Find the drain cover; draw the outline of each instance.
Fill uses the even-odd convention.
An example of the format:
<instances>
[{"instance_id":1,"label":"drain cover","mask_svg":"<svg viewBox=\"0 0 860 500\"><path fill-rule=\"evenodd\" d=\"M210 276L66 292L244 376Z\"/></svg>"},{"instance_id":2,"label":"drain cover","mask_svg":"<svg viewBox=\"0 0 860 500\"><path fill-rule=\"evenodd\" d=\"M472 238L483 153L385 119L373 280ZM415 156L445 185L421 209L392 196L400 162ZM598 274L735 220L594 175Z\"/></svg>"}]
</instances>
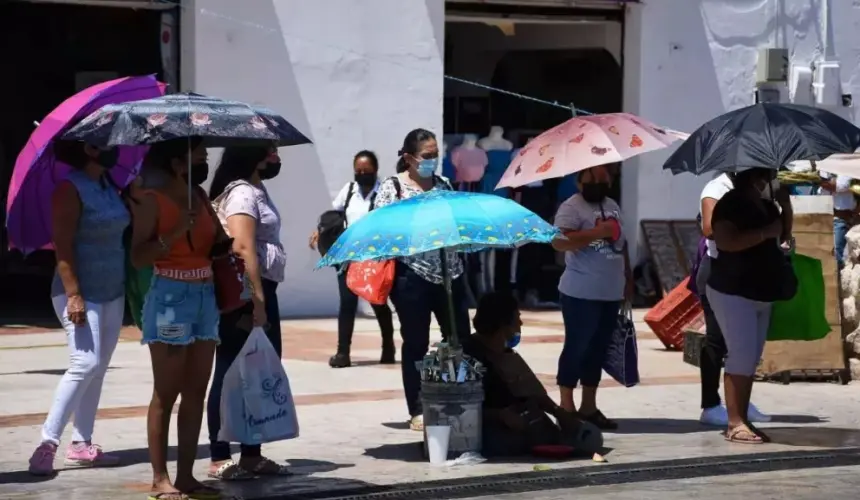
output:
<instances>
[{"instance_id":1,"label":"drain cover","mask_svg":"<svg viewBox=\"0 0 860 500\"><path fill-rule=\"evenodd\" d=\"M675 480L800 469L811 469L860 465L860 448L847 448L831 451L807 451L768 453L660 461L582 467L542 472L527 472L438 481L430 481L377 486L371 485L332 491L284 494L247 500L443 500L469 498L560 489L570 489L588 486L604 486L662 480Z\"/></svg>"}]
</instances>

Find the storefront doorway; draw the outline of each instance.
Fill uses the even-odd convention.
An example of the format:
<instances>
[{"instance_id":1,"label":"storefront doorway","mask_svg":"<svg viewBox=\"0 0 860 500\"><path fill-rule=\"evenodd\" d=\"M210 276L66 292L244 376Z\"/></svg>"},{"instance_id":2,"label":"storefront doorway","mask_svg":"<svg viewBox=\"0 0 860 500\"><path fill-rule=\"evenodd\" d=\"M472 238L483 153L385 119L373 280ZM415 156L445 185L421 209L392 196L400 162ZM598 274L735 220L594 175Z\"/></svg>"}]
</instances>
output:
<instances>
[{"instance_id":1,"label":"storefront doorway","mask_svg":"<svg viewBox=\"0 0 860 500\"><path fill-rule=\"evenodd\" d=\"M524 146L530 138L573 117L572 106L596 113L622 112L623 78L624 1L594 0L571 3L562 1L448 0L446 4L445 75L477 84L475 85L448 78L445 83L444 106L445 141L449 151L454 150L462 141L464 134L486 137L491 127L501 127L515 148ZM540 201L540 206L528 206L549 221L559 203L576 193L575 178L569 177L545 181L541 186L529 189L527 199ZM546 276L541 296L546 301L555 296L556 276L560 271L554 252L550 250L538 257L530 256L529 261L541 260L540 264L529 268ZM499 255L495 267L494 289L506 288L507 283L520 280L510 273L521 274L506 256ZM499 176L510 161L510 155L488 151L489 163L486 176ZM616 177L611 196L620 202L621 196L620 167L611 165ZM455 175L456 170L448 161L448 175ZM528 97L559 104L554 106L532 100Z\"/></svg>"},{"instance_id":2,"label":"storefront doorway","mask_svg":"<svg viewBox=\"0 0 860 500\"><path fill-rule=\"evenodd\" d=\"M33 320L37 316L51 318L49 288L54 266L53 252L46 250L33 252L26 256L16 250L10 250L5 233L5 199L16 158L37 122L67 97L92 84L122 76L154 74L163 81L176 81L178 64L176 59L178 33L174 33L176 10L174 6L161 2L121 0L17 0L0 2L0 45L3 49L0 59L0 95L6 96L0 128L0 195L3 199L2 239L0 249L0 325Z\"/></svg>"}]
</instances>

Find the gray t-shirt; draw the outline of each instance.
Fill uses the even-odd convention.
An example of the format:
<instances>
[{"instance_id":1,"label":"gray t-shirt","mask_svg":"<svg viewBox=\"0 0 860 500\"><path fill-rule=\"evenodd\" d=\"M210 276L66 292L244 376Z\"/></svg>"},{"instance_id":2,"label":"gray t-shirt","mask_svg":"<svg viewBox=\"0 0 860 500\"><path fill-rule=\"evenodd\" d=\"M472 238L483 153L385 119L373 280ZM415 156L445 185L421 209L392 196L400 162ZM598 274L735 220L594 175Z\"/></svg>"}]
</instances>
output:
<instances>
[{"instance_id":1,"label":"gray t-shirt","mask_svg":"<svg viewBox=\"0 0 860 500\"><path fill-rule=\"evenodd\" d=\"M590 300L617 301L623 300L626 279L623 252L625 236L622 225L621 237L614 243L610 243L605 240L599 240L578 251L565 253L565 270L559 282L558 290L563 294L571 297ZM622 220L619 205L613 200L607 197L601 205L587 203L580 194L575 194L560 205L554 220L555 226L564 231L577 231L593 229L596 221L603 217L617 220L620 225Z\"/></svg>"}]
</instances>

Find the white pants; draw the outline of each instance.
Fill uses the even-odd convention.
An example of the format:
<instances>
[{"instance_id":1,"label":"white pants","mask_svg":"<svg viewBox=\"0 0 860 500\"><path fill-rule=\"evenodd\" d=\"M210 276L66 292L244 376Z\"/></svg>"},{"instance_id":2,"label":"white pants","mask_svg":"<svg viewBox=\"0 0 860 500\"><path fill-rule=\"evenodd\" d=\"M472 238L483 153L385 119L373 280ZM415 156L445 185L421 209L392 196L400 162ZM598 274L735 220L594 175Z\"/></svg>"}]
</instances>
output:
<instances>
[{"instance_id":1,"label":"white pants","mask_svg":"<svg viewBox=\"0 0 860 500\"><path fill-rule=\"evenodd\" d=\"M67 298L62 295L52 298L54 309L66 332L70 355L70 365L60 381L56 391L54 400L42 430L42 441L58 444L66 424L74 412L74 426L73 441L91 441L95 418L102 389L104 376L118 341L124 313L124 296L107 303L96 303L86 302L86 322L79 327L69 321L66 309Z\"/></svg>"}]
</instances>

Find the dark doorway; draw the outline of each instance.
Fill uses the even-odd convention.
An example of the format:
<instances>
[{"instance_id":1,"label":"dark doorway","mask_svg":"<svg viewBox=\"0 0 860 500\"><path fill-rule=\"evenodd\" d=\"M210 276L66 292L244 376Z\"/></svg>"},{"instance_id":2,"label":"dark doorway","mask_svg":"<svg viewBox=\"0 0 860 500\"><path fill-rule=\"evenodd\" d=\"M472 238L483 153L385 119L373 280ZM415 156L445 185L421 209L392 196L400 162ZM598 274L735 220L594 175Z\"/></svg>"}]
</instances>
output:
<instances>
[{"instance_id":1,"label":"dark doorway","mask_svg":"<svg viewBox=\"0 0 860 500\"><path fill-rule=\"evenodd\" d=\"M6 97L0 122L0 193L3 199L2 235L0 249L0 326L11 322L32 324L54 316L49 299L49 290L54 264L53 251L37 251L25 256L16 250L9 251L5 233L5 211L7 190L17 155L28 139L38 121L64 100L78 91L80 84L93 83L94 72L117 77L133 75L162 74L161 41L161 12L156 10L17 2L0 2L0 45L3 49L0 58L0 94Z\"/></svg>"}]
</instances>

